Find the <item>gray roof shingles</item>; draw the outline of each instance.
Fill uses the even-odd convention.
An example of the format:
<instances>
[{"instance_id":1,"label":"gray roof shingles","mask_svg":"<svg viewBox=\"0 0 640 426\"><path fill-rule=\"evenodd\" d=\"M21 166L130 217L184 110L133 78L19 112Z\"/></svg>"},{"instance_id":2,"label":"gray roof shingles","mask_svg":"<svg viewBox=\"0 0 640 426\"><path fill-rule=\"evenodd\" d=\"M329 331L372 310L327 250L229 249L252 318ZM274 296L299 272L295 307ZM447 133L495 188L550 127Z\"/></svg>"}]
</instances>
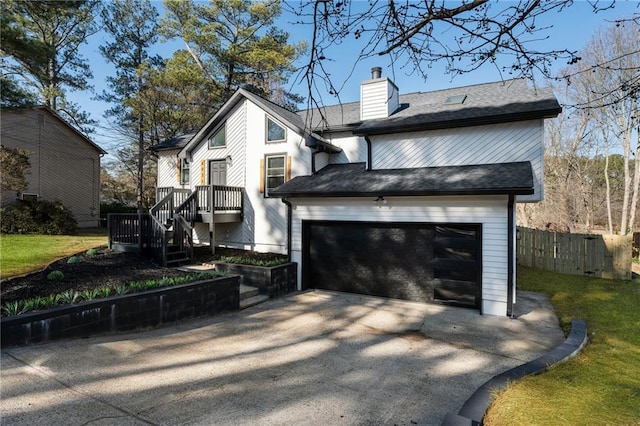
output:
<instances>
[{"instance_id":1,"label":"gray roof shingles","mask_svg":"<svg viewBox=\"0 0 640 426\"><path fill-rule=\"evenodd\" d=\"M360 104L356 102L317 109L298 112L302 117L310 122L314 131L353 130L355 134L362 135L401 132L476 125L555 116L560 112L561 108L551 90L546 88L531 89L525 79L514 79L501 82L488 83L427 92L419 92L400 95L399 100L401 107L389 117L361 122L359 118ZM444 104L449 96L466 95L464 102L460 104Z\"/></svg>"},{"instance_id":2,"label":"gray roof shingles","mask_svg":"<svg viewBox=\"0 0 640 426\"><path fill-rule=\"evenodd\" d=\"M329 165L313 175L297 177L271 191L272 196L309 198L322 197L393 196L473 195L518 194L533 194L533 174L530 162L514 162L509 163L400 169L373 170L367 171L364 163L340 164Z\"/></svg>"},{"instance_id":3,"label":"gray roof shingles","mask_svg":"<svg viewBox=\"0 0 640 426\"><path fill-rule=\"evenodd\" d=\"M195 133L188 133L190 134L180 135L170 139L167 139L158 144L150 148L156 151L176 149L180 149L184 147L195 135Z\"/></svg>"}]
</instances>

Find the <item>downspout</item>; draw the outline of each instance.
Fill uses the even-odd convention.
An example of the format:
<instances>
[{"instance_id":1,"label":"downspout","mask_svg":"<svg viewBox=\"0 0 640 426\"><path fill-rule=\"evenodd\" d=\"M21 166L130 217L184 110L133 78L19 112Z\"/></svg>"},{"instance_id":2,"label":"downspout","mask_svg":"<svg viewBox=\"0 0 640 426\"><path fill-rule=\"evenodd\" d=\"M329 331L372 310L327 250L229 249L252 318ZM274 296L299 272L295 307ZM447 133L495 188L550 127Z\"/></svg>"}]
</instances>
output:
<instances>
[{"instance_id":1,"label":"downspout","mask_svg":"<svg viewBox=\"0 0 640 426\"><path fill-rule=\"evenodd\" d=\"M368 136L364 136L364 138L367 144L367 163L366 170L371 172L372 168L372 156L371 141Z\"/></svg>"},{"instance_id":2,"label":"downspout","mask_svg":"<svg viewBox=\"0 0 640 426\"><path fill-rule=\"evenodd\" d=\"M292 205L290 201L286 197L282 197L281 200L287 207L287 256L288 262L291 262L291 253L292 239L291 235L292 229Z\"/></svg>"},{"instance_id":3,"label":"downspout","mask_svg":"<svg viewBox=\"0 0 640 426\"><path fill-rule=\"evenodd\" d=\"M514 317L513 308L513 299L515 291L515 283L514 276L515 254L514 211L514 207L515 197L513 193L510 193L508 200L508 283L507 306L507 316Z\"/></svg>"},{"instance_id":4,"label":"downspout","mask_svg":"<svg viewBox=\"0 0 640 426\"><path fill-rule=\"evenodd\" d=\"M316 150L311 153L311 170L312 174L316 174L316 160L315 156L320 152L317 150Z\"/></svg>"}]
</instances>

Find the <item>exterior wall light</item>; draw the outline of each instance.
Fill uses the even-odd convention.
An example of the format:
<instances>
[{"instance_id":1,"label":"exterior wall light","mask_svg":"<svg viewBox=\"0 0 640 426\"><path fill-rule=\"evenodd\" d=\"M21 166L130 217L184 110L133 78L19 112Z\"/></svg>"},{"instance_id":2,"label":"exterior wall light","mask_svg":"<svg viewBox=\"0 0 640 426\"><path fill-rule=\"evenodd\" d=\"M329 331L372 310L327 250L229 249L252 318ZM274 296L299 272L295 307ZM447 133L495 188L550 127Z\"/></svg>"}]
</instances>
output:
<instances>
[{"instance_id":1,"label":"exterior wall light","mask_svg":"<svg viewBox=\"0 0 640 426\"><path fill-rule=\"evenodd\" d=\"M387 200L385 200L383 196L379 196L374 200L372 201L376 204L382 203L380 204L387 204Z\"/></svg>"}]
</instances>

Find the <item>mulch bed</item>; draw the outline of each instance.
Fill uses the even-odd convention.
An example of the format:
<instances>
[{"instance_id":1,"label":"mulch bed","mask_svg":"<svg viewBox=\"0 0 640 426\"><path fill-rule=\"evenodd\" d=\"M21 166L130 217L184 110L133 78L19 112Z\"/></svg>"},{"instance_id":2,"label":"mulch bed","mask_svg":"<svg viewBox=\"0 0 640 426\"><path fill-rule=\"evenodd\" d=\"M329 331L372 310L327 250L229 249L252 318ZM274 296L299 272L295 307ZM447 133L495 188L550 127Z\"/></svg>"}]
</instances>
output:
<instances>
[{"instance_id":1,"label":"mulch bed","mask_svg":"<svg viewBox=\"0 0 640 426\"><path fill-rule=\"evenodd\" d=\"M111 285L125 284L134 281L143 281L168 277L184 276L188 273L173 268L161 267L152 258L132 253L117 252L104 248L100 248L95 256L89 256L84 253L75 255L80 259L79 263L71 264L67 263L68 257L54 262L42 271L33 273L22 277L10 278L0 283L1 304L36 297L42 297L70 290L74 290L80 292ZM267 253L256 253L247 251L221 248L217 248L215 257L207 246L195 249L195 263L210 263L218 259L222 256L235 256L250 257L263 260L270 260L279 255ZM64 274L64 278L52 281L47 278L48 273L58 269Z\"/></svg>"}]
</instances>

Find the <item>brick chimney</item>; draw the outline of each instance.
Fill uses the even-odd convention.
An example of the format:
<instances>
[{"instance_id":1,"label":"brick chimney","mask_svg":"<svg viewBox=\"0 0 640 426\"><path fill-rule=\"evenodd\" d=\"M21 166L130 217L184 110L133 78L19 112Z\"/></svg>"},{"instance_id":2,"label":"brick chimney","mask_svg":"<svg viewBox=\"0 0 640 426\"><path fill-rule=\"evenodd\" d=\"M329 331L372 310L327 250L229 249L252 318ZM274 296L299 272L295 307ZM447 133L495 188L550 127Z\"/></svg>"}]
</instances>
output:
<instances>
[{"instance_id":1,"label":"brick chimney","mask_svg":"<svg viewBox=\"0 0 640 426\"><path fill-rule=\"evenodd\" d=\"M362 121L373 119L389 117L399 108L399 95L397 86L390 80L382 77L382 71L381 67L373 67L371 70L372 75L371 80L363 81L360 88L360 117Z\"/></svg>"}]
</instances>

